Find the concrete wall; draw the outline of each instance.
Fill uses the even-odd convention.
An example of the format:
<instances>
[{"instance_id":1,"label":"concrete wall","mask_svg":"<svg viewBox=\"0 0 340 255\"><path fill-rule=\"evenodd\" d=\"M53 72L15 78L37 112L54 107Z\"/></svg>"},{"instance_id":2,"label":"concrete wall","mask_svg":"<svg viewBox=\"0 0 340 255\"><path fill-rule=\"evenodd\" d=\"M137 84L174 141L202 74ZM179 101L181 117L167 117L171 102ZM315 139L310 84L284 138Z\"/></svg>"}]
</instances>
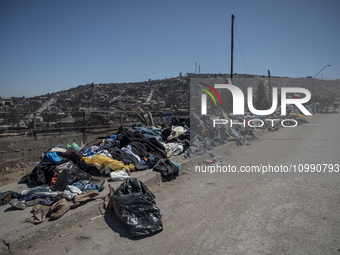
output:
<instances>
[{"instance_id":1,"label":"concrete wall","mask_svg":"<svg viewBox=\"0 0 340 255\"><path fill-rule=\"evenodd\" d=\"M23 161L33 161L31 162L39 161L41 154L47 150L51 146L55 144L70 144L74 142L80 146L89 142L99 137L109 137L117 132L118 126L116 127L101 129L87 130L85 134L80 131L51 133L47 134L36 134L36 136L28 136L22 135L14 136L0 137L0 168L13 163ZM171 117L163 117L159 123L157 118L154 119L156 126L170 125L169 118ZM188 116L189 112L176 112L174 116ZM125 123L124 128L129 126L133 123Z\"/></svg>"}]
</instances>

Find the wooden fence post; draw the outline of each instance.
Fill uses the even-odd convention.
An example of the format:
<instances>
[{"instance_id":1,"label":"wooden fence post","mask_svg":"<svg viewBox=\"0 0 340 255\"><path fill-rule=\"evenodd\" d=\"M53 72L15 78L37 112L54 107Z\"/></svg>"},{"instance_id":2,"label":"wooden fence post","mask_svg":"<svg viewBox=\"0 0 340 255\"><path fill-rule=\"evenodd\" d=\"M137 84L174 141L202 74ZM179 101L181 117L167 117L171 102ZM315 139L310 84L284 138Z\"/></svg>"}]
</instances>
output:
<instances>
[{"instance_id":1,"label":"wooden fence post","mask_svg":"<svg viewBox=\"0 0 340 255\"><path fill-rule=\"evenodd\" d=\"M36 127L36 113L34 113L33 116L33 132L35 139L36 140L37 140Z\"/></svg>"},{"instance_id":2,"label":"wooden fence post","mask_svg":"<svg viewBox=\"0 0 340 255\"><path fill-rule=\"evenodd\" d=\"M85 116L86 118L85 114L85 110L83 113L83 143L86 144L86 132L85 121Z\"/></svg>"}]
</instances>

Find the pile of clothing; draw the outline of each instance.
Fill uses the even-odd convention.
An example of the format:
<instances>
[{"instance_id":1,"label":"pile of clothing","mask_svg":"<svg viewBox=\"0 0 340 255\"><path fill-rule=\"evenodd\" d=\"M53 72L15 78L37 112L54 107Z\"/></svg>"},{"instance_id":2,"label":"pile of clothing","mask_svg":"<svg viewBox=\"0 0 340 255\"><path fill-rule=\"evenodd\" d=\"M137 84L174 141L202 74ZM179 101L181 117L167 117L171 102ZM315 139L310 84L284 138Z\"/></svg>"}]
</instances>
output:
<instances>
[{"instance_id":1,"label":"pile of clothing","mask_svg":"<svg viewBox=\"0 0 340 255\"><path fill-rule=\"evenodd\" d=\"M95 199L94 197L98 196L99 192L103 190L103 185L105 180L96 177L92 177L86 180L83 175L73 168L64 172L71 172L66 175L64 174L61 178L65 184L60 181L55 183L53 186L45 185L41 185L28 190L24 190L20 192L8 191L0 193L0 205L10 204L12 209L23 210L28 207L32 207L33 216L25 221L35 224L42 223L47 216L50 220L54 220L58 219L71 209L73 209L91 200ZM57 185L66 185L65 187Z\"/></svg>"},{"instance_id":2,"label":"pile of clothing","mask_svg":"<svg viewBox=\"0 0 340 255\"><path fill-rule=\"evenodd\" d=\"M292 109L288 111L286 116L281 116L279 111L274 112L273 114L264 116L254 115L252 113L248 112L243 115L226 114L222 109L217 110L215 115L203 115L199 116L193 112L190 115L191 124L190 135L190 144L183 157L191 157L208 153L215 157L214 147L224 144L230 141L235 141L237 145L242 146L245 142L257 139L254 131L260 129L266 129L269 131L276 131L283 127L280 122L284 120L286 126L298 124L308 123L307 117L295 109ZM215 119L223 119L226 123L222 125L213 125ZM251 119L251 125L247 124ZM230 123L237 123L232 126Z\"/></svg>"},{"instance_id":3,"label":"pile of clothing","mask_svg":"<svg viewBox=\"0 0 340 255\"><path fill-rule=\"evenodd\" d=\"M20 193L13 191L7 191L0 194L0 205L10 204L13 209L23 210L29 207L33 206L33 217L27 220L30 222L36 224L43 222L46 216L54 220L59 218L63 215L70 209L75 208L96 197L104 188L105 179L100 177L92 176L89 172L96 170L94 166L87 165L81 161L82 155L78 152L62 144L56 144L47 149L42 155L39 162L35 166L32 172L22 178L18 183L26 183L31 189L21 191ZM36 216L40 213L40 217Z\"/></svg>"},{"instance_id":4,"label":"pile of clothing","mask_svg":"<svg viewBox=\"0 0 340 255\"><path fill-rule=\"evenodd\" d=\"M184 151L184 146L177 141L169 141L164 138L163 130L152 126L150 127L138 123L124 130L119 130L116 134L106 138L99 138L83 147L80 152L83 154L82 163L86 165L91 165L95 166L100 174L108 174L112 177L117 175L117 171L122 177L122 172L126 171L129 175L131 171L140 171L153 168L155 171L159 171L159 168L154 166L158 165L162 160L167 159L173 154L178 155ZM178 174L180 167L176 163L168 160L167 163L172 169L176 166ZM161 173L166 175L168 170L164 168ZM174 179L177 175L176 174L170 179ZM166 177L164 180L171 180ZM187 138L187 143L190 143ZM182 149L179 151L179 147Z\"/></svg>"},{"instance_id":5,"label":"pile of clothing","mask_svg":"<svg viewBox=\"0 0 340 255\"><path fill-rule=\"evenodd\" d=\"M74 169L77 173L79 180L91 180L92 176L105 175L124 177L123 172L129 175L134 171L140 171L153 168L161 159L166 159L173 155L178 155L183 152L189 145L189 128L174 126L171 128L162 130L155 127L148 127L139 123L131 126L128 128L119 130L116 134L109 137L100 137L88 143L81 148L74 144L68 146L61 144L57 144L50 147L47 151L43 153L41 158L31 173L23 178L19 183L28 183L35 186L40 185L49 185L54 190L63 190L66 186L65 178L60 178L67 173L69 169ZM171 163L178 168L177 164L171 161L166 161Z\"/></svg>"},{"instance_id":6,"label":"pile of clothing","mask_svg":"<svg viewBox=\"0 0 340 255\"><path fill-rule=\"evenodd\" d=\"M42 217L29 220L33 223L40 223L47 217L51 215L50 219L58 218L51 212L58 208L59 217L71 209L96 196L103 190L105 179L99 175L110 175L112 180L128 180L132 171L140 171L152 168L161 173L164 181L174 180L182 167L168 158L172 155L178 155L184 152L189 145L189 129L186 125L173 127L164 130L154 127L147 127L141 124L135 124L126 129L119 130L116 134L109 137L99 137L81 147L74 143L70 145L56 144L48 148L42 155L32 171L21 179L18 183L25 183L33 189L23 191L19 193L11 191L0 194L1 205L10 203L14 209L22 210L29 206L34 206L33 211L34 215L41 213Z\"/></svg>"}]
</instances>

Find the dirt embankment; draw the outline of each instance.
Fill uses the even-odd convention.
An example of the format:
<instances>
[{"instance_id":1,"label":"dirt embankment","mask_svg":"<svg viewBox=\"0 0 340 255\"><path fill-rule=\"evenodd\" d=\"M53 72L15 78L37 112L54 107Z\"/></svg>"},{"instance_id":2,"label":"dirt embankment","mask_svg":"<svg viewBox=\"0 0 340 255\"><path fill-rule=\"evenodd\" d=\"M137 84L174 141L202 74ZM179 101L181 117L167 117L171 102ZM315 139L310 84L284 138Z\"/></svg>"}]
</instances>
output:
<instances>
[{"instance_id":1,"label":"dirt embankment","mask_svg":"<svg viewBox=\"0 0 340 255\"><path fill-rule=\"evenodd\" d=\"M19 162L21 163L16 163L12 165L0 168L0 186L3 186L12 183L17 182L24 176L32 171L34 167L35 163L33 162Z\"/></svg>"}]
</instances>

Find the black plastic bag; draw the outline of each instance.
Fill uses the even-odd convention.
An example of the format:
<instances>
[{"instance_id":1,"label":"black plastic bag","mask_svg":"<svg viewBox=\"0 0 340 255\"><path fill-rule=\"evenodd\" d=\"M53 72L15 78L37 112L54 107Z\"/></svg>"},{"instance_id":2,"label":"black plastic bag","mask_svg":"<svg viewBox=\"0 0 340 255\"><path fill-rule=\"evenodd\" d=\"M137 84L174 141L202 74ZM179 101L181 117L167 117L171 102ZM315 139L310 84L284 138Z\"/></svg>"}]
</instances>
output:
<instances>
[{"instance_id":1,"label":"black plastic bag","mask_svg":"<svg viewBox=\"0 0 340 255\"><path fill-rule=\"evenodd\" d=\"M63 191L65 190L67 185L70 185L75 182L82 180L88 180L90 179L90 175L77 167L74 163L70 167L62 171L58 176L58 178L54 185L53 184L52 190L57 191Z\"/></svg>"},{"instance_id":2,"label":"black plastic bag","mask_svg":"<svg viewBox=\"0 0 340 255\"><path fill-rule=\"evenodd\" d=\"M161 174L163 181L169 181L174 179L178 176L179 172L179 169L167 158L162 158L154 165L153 170L161 173Z\"/></svg>"},{"instance_id":3,"label":"black plastic bag","mask_svg":"<svg viewBox=\"0 0 340 255\"><path fill-rule=\"evenodd\" d=\"M38 164L40 165L35 166L31 173L28 174L23 177L18 183L28 183L34 185L34 186L45 185L49 184L51 182L52 178L55 173L54 168L55 170L55 165L50 165L52 164L46 165Z\"/></svg>"},{"instance_id":4,"label":"black plastic bag","mask_svg":"<svg viewBox=\"0 0 340 255\"><path fill-rule=\"evenodd\" d=\"M132 237L141 236L151 234L162 230L163 228L160 211L156 205L155 198L154 194L148 189L146 185L141 182L136 178L132 178L122 183L118 189L114 193L112 198L113 204L113 208L115 213L124 224L127 225L129 233Z\"/></svg>"}]
</instances>

